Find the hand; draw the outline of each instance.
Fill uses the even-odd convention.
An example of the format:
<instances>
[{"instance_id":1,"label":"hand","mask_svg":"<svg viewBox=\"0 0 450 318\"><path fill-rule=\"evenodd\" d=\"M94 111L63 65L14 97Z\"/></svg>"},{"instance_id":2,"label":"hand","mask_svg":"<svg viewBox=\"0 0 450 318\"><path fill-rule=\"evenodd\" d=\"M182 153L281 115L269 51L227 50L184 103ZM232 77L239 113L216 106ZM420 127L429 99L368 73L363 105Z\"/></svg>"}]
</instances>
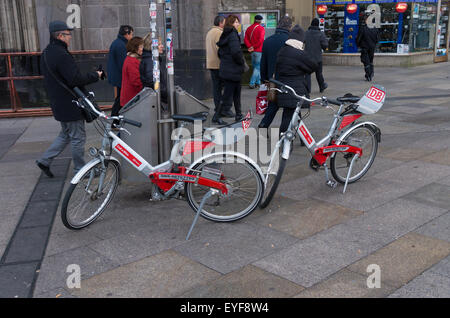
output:
<instances>
[{"instance_id":1,"label":"hand","mask_svg":"<svg viewBox=\"0 0 450 318\"><path fill-rule=\"evenodd\" d=\"M247 50L251 53L254 52L254 47L251 47Z\"/></svg>"}]
</instances>

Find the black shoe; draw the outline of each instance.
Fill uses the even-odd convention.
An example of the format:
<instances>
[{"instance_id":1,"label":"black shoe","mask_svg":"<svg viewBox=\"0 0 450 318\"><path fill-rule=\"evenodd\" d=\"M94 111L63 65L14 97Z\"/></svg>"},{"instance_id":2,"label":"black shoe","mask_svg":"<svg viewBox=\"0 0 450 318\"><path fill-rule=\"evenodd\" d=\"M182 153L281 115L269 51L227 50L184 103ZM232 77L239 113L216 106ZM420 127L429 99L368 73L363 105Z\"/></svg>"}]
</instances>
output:
<instances>
[{"instance_id":1,"label":"black shoe","mask_svg":"<svg viewBox=\"0 0 450 318\"><path fill-rule=\"evenodd\" d=\"M323 93L328 87L327 83L324 83L321 89L320 88L320 93Z\"/></svg>"},{"instance_id":2,"label":"black shoe","mask_svg":"<svg viewBox=\"0 0 450 318\"><path fill-rule=\"evenodd\" d=\"M224 111L220 113L221 117L230 118L232 118L236 116L231 110L227 111Z\"/></svg>"},{"instance_id":3,"label":"black shoe","mask_svg":"<svg viewBox=\"0 0 450 318\"><path fill-rule=\"evenodd\" d=\"M50 178L54 178L54 176L52 172L51 172L49 167L44 165L37 161L36 162L37 166L43 171L46 176Z\"/></svg>"},{"instance_id":4,"label":"black shoe","mask_svg":"<svg viewBox=\"0 0 450 318\"><path fill-rule=\"evenodd\" d=\"M229 124L220 118L213 118L212 121L213 124L215 124L223 126L225 126Z\"/></svg>"},{"instance_id":5,"label":"black shoe","mask_svg":"<svg viewBox=\"0 0 450 318\"><path fill-rule=\"evenodd\" d=\"M255 85L249 85L249 89L255 89Z\"/></svg>"},{"instance_id":6,"label":"black shoe","mask_svg":"<svg viewBox=\"0 0 450 318\"><path fill-rule=\"evenodd\" d=\"M236 122L242 121L244 118L245 117L241 114L236 114L235 121L236 119Z\"/></svg>"}]
</instances>

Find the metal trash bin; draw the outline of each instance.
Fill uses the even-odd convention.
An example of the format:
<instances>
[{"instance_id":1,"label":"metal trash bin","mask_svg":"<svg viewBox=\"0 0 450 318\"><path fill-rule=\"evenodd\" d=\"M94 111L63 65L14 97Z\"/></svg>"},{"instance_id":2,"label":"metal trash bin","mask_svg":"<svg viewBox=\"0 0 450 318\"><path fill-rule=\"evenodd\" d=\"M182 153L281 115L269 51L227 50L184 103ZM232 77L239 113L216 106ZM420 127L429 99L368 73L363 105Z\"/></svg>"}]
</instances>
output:
<instances>
[{"instance_id":1,"label":"metal trash bin","mask_svg":"<svg viewBox=\"0 0 450 318\"><path fill-rule=\"evenodd\" d=\"M130 135L124 131L121 132L121 139L138 153L153 166L157 166L159 158L158 135L158 122L157 99L157 94L152 88L144 88L141 92L121 109L120 114L126 118L137 121L142 123L142 127L138 128L130 125L125 125L125 128L132 134ZM149 181L146 176L141 174L122 159L122 174L123 180L134 183L141 183Z\"/></svg>"}]
</instances>

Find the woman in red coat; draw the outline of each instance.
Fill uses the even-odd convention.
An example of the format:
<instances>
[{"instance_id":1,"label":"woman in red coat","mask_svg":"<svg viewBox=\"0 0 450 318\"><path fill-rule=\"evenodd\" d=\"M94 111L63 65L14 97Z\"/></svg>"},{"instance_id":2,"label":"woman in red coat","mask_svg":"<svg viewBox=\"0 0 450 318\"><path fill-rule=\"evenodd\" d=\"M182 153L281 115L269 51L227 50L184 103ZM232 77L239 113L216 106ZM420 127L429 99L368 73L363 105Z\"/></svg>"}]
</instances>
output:
<instances>
[{"instance_id":1,"label":"woman in red coat","mask_svg":"<svg viewBox=\"0 0 450 318\"><path fill-rule=\"evenodd\" d=\"M126 104L130 101L143 89L143 85L141 80L140 75L139 67L141 62L141 58L143 53L144 42L142 38L138 37L135 37L129 41L127 45L127 57L125 60L122 71L122 87L120 103L123 108Z\"/></svg>"}]
</instances>

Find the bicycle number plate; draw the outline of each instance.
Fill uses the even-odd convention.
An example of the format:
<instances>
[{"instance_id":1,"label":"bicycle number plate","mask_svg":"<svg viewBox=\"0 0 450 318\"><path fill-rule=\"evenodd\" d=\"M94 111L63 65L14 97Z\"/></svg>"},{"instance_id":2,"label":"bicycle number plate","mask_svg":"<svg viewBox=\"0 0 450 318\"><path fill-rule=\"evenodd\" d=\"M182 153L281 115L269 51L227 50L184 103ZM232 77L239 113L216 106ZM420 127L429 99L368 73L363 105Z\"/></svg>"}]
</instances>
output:
<instances>
[{"instance_id":1,"label":"bicycle number plate","mask_svg":"<svg viewBox=\"0 0 450 318\"><path fill-rule=\"evenodd\" d=\"M208 167L204 167L202 170L201 177L203 177L203 178L215 181L220 181L222 175L222 171L217 169L215 169Z\"/></svg>"},{"instance_id":2,"label":"bicycle number plate","mask_svg":"<svg viewBox=\"0 0 450 318\"><path fill-rule=\"evenodd\" d=\"M303 120L300 124L298 132L303 140L309 148L314 144L315 144L315 141L311 134L303 122Z\"/></svg>"},{"instance_id":3,"label":"bicycle number plate","mask_svg":"<svg viewBox=\"0 0 450 318\"><path fill-rule=\"evenodd\" d=\"M385 88L379 85L373 85L369 90L361 99L358 103L357 111L358 111L364 114L372 114L376 113L381 109L384 104L386 96L386 92Z\"/></svg>"}]
</instances>

